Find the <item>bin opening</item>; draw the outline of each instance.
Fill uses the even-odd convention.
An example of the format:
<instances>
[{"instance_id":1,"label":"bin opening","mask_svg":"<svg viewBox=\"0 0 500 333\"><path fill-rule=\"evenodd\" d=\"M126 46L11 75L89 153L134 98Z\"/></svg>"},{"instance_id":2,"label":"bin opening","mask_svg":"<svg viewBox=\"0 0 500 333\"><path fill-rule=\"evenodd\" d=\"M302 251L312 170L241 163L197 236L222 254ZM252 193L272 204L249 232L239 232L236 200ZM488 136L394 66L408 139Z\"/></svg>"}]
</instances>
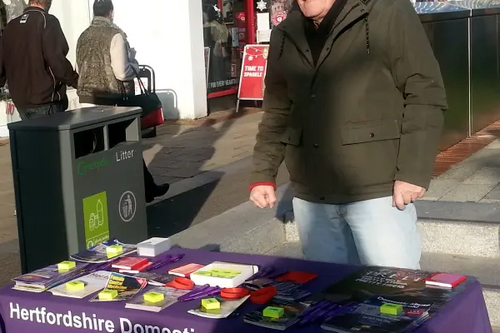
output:
<instances>
[{"instance_id":1,"label":"bin opening","mask_svg":"<svg viewBox=\"0 0 500 333\"><path fill-rule=\"evenodd\" d=\"M108 125L109 145L109 149L113 148L122 143L129 142L139 142L139 137L138 120L136 119L113 123Z\"/></svg>"},{"instance_id":2,"label":"bin opening","mask_svg":"<svg viewBox=\"0 0 500 333\"><path fill-rule=\"evenodd\" d=\"M99 127L74 133L73 141L74 145L75 158L78 158L92 154L97 152L104 151L106 145L104 131L104 127Z\"/></svg>"}]
</instances>

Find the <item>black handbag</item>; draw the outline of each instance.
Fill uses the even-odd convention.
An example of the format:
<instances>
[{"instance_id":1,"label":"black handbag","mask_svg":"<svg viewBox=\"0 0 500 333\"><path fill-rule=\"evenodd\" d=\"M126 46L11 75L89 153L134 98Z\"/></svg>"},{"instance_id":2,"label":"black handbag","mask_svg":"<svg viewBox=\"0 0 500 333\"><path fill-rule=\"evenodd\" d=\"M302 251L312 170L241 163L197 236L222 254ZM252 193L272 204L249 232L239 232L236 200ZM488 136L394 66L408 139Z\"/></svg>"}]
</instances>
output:
<instances>
[{"instance_id":1,"label":"black handbag","mask_svg":"<svg viewBox=\"0 0 500 333\"><path fill-rule=\"evenodd\" d=\"M142 108L141 121L141 129L143 130L156 127L164 123L163 107L159 98L155 91L154 72L152 69L147 66L143 66L145 71L149 71L151 80L153 81L152 88L146 89L140 76L136 71L136 75L141 93L138 95L127 94L123 82L120 82L121 92L122 97L116 106L138 106Z\"/></svg>"},{"instance_id":2,"label":"black handbag","mask_svg":"<svg viewBox=\"0 0 500 333\"><path fill-rule=\"evenodd\" d=\"M123 82L120 81L120 84L122 96L120 100L117 104L117 106L138 106L142 108L142 117L148 116L151 112L156 112L160 109L162 109L162 104L159 98L155 92L148 91L145 86L138 74L136 72L136 76L138 80L141 93L138 95L133 95L127 94Z\"/></svg>"}]
</instances>

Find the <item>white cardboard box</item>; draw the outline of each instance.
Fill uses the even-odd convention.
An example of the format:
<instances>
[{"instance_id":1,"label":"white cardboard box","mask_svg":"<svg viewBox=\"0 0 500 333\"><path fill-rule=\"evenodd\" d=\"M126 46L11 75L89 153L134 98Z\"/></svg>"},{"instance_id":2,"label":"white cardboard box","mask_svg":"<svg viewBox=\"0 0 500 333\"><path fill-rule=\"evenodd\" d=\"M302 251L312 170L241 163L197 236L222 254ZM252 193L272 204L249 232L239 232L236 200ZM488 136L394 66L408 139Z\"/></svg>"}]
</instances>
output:
<instances>
[{"instance_id":1,"label":"white cardboard box","mask_svg":"<svg viewBox=\"0 0 500 333\"><path fill-rule=\"evenodd\" d=\"M155 257L171 249L171 242L169 238L164 238L154 237L147 240L137 244L137 252L139 256L150 257Z\"/></svg>"},{"instance_id":2,"label":"white cardboard box","mask_svg":"<svg viewBox=\"0 0 500 333\"><path fill-rule=\"evenodd\" d=\"M194 272L190 275L190 279L197 285L209 285L213 287L217 286L221 288L232 288L237 287L242 284L251 277L258 272L259 269L258 266L254 265L237 264L225 262L214 262ZM224 271L237 271L241 273L232 278L226 278L210 276L200 275L195 273L202 272L208 272L214 270L214 269Z\"/></svg>"}]
</instances>

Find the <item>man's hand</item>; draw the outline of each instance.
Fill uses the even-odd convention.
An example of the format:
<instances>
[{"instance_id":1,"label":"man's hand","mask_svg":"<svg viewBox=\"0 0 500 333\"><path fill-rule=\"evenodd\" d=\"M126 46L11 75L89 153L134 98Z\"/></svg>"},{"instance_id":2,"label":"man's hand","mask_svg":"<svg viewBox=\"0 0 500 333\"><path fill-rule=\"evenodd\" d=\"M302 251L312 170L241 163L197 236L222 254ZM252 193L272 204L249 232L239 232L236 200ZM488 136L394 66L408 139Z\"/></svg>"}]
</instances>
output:
<instances>
[{"instance_id":1,"label":"man's hand","mask_svg":"<svg viewBox=\"0 0 500 333\"><path fill-rule=\"evenodd\" d=\"M274 186L262 185L261 186L257 186L252 189L250 195L250 199L257 207L262 208L273 208L277 201Z\"/></svg>"},{"instance_id":2,"label":"man's hand","mask_svg":"<svg viewBox=\"0 0 500 333\"><path fill-rule=\"evenodd\" d=\"M415 185L402 181L395 181L394 185L393 194L393 206L398 208L400 210L404 210L406 205L411 203L423 197L425 193L425 189L419 186Z\"/></svg>"}]
</instances>

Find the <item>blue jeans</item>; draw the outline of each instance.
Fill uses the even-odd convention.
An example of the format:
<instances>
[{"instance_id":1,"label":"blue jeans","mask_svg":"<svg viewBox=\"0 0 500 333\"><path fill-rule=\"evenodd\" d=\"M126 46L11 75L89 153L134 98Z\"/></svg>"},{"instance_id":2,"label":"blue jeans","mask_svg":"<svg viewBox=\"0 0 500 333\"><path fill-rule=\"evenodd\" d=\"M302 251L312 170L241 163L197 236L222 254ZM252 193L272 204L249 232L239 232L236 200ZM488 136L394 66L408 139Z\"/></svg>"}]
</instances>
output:
<instances>
[{"instance_id":1,"label":"blue jeans","mask_svg":"<svg viewBox=\"0 0 500 333\"><path fill-rule=\"evenodd\" d=\"M381 198L339 205L332 205L308 202L297 198L293 199L294 214L304 255L308 260L329 262L342 264L383 266L414 269L420 269L421 246L420 237L416 224L417 216L414 204L407 205L405 210L401 211L392 206L392 197Z\"/></svg>"}]
</instances>

